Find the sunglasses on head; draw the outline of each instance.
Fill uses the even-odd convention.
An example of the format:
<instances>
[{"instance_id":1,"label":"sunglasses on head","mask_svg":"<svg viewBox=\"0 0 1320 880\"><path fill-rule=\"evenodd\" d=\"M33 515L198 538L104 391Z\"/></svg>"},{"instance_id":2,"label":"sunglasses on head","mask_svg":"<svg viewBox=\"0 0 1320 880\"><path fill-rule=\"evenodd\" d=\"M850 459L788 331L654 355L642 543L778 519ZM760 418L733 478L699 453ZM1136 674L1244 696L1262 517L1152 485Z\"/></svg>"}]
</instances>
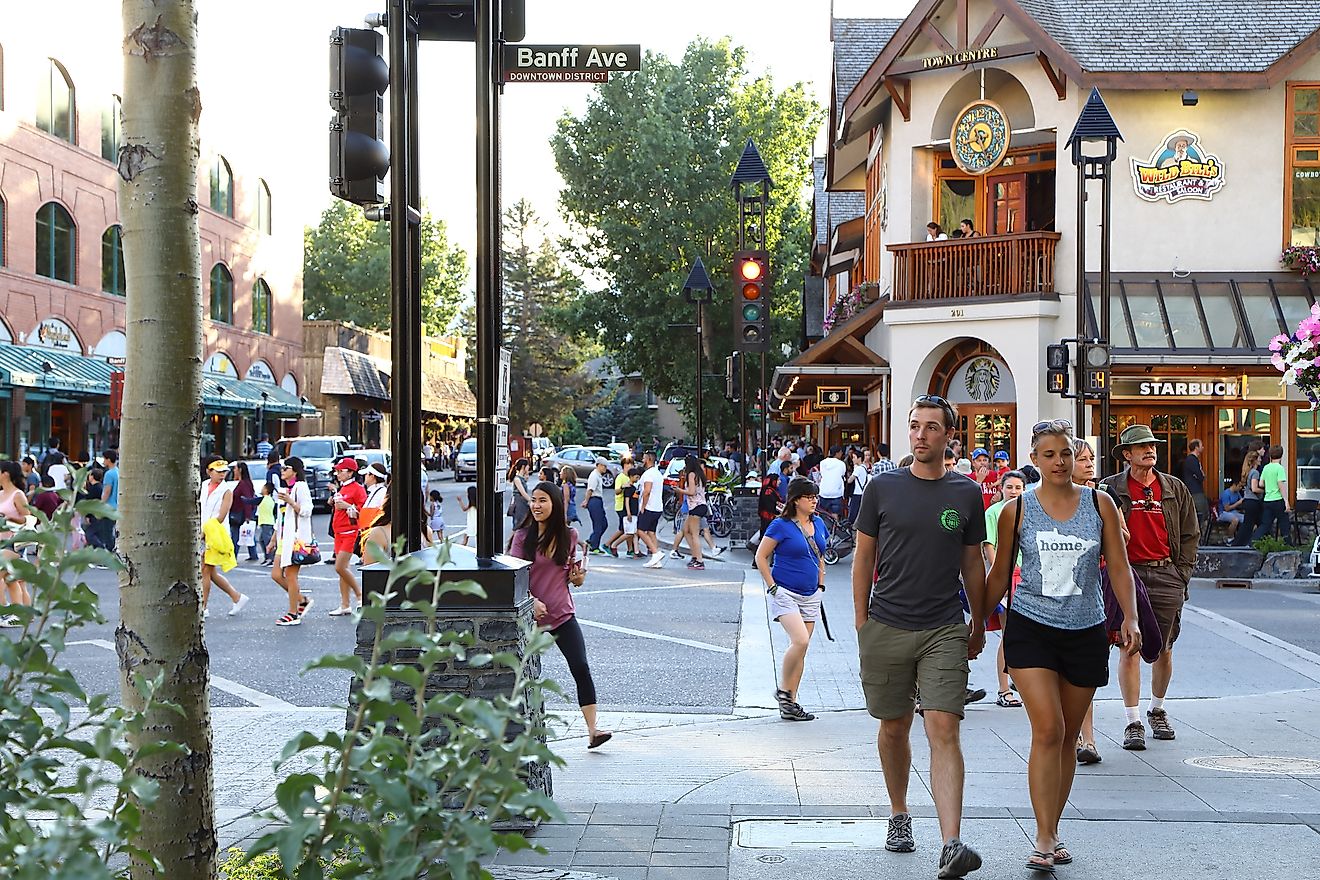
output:
<instances>
[{"instance_id":1,"label":"sunglasses on head","mask_svg":"<svg viewBox=\"0 0 1320 880\"><path fill-rule=\"evenodd\" d=\"M916 397L914 401L914 407L921 406L934 406L942 409L950 417L950 421L953 421L953 412L952 405L943 396L927 394Z\"/></svg>"},{"instance_id":2,"label":"sunglasses on head","mask_svg":"<svg viewBox=\"0 0 1320 880\"><path fill-rule=\"evenodd\" d=\"M1047 431L1054 430L1060 430L1071 433L1073 426L1072 422L1066 419L1054 419L1038 422L1032 428L1032 435L1034 436Z\"/></svg>"}]
</instances>

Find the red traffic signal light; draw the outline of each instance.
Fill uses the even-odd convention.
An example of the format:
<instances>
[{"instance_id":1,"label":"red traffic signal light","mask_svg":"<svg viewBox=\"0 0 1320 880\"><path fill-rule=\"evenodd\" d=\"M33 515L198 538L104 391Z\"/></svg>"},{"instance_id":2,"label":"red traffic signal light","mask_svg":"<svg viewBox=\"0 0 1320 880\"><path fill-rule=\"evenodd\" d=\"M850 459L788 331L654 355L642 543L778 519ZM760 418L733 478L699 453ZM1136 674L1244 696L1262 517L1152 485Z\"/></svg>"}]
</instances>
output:
<instances>
[{"instance_id":1,"label":"red traffic signal light","mask_svg":"<svg viewBox=\"0 0 1320 880\"><path fill-rule=\"evenodd\" d=\"M760 249L735 252L733 267L734 288L740 293L740 298L735 295L735 344L738 350L764 352L770 348L770 308L768 282L769 271L768 252Z\"/></svg>"}]
</instances>

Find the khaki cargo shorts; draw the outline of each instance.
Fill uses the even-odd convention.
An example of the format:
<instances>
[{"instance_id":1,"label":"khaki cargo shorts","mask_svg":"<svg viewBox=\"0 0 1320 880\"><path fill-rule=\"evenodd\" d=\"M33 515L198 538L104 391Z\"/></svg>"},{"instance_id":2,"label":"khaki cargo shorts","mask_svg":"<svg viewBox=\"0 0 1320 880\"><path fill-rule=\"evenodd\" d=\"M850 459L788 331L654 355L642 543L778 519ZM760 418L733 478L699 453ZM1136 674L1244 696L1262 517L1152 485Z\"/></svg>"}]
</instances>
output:
<instances>
[{"instance_id":1,"label":"khaki cargo shorts","mask_svg":"<svg viewBox=\"0 0 1320 880\"><path fill-rule=\"evenodd\" d=\"M913 714L918 686L923 710L937 710L963 717L968 674L968 626L962 622L929 630L912 631L896 628L869 617L858 634L862 686L869 714L880 720L892 720Z\"/></svg>"}]
</instances>

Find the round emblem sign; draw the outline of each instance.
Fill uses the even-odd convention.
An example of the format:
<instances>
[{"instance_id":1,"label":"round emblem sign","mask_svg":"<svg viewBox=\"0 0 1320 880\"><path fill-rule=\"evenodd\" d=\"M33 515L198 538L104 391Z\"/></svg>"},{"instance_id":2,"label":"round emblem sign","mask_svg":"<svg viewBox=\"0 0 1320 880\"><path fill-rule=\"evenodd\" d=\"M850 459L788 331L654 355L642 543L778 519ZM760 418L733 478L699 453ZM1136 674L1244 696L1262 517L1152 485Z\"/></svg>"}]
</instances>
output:
<instances>
[{"instance_id":1,"label":"round emblem sign","mask_svg":"<svg viewBox=\"0 0 1320 880\"><path fill-rule=\"evenodd\" d=\"M1002 162L1008 151L1010 139L1010 127L1004 111L994 102L981 100L971 103L958 114L951 132L951 150L958 167L970 174L984 174L994 169Z\"/></svg>"}]
</instances>

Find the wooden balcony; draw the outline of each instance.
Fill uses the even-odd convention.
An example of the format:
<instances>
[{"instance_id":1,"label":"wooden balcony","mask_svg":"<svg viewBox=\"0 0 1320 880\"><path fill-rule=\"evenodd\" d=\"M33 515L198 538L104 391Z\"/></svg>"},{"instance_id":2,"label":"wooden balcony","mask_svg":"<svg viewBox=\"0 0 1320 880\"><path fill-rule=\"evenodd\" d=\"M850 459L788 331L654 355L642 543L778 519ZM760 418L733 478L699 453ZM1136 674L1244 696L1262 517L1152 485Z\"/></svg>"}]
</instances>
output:
<instances>
[{"instance_id":1,"label":"wooden balcony","mask_svg":"<svg viewBox=\"0 0 1320 880\"><path fill-rule=\"evenodd\" d=\"M941 241L892 244L887 247L894 254L894 277L891 300L897 303L1055 292L1055 252L1061 233L1039 231Z\"/></svg>"}]
</instances>

